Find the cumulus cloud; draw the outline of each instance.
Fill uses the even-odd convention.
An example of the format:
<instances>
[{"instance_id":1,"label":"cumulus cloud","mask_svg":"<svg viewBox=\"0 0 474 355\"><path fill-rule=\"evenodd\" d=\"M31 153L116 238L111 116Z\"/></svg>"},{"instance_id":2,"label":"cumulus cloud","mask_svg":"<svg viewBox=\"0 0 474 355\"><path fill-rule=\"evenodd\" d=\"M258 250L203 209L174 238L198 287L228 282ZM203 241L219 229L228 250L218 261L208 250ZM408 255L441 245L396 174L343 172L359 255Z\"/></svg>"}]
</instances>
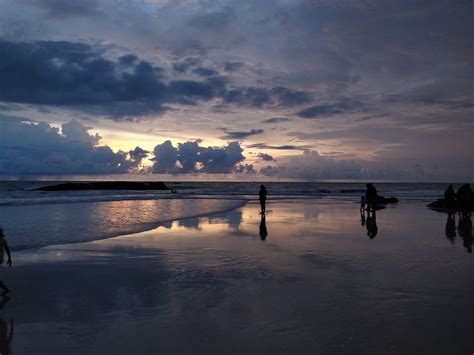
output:
<instances>
[{"instance_id":1,"label":"cumulus cloud","mask_svg":"<svg viewBox=\"0 0 474 355\"><path fill-rule=\"evenodd\" d=\"M257 156L264 161L274 161L273 155L272 157L271 155L264 153L258 153L258 155Z\"/></svg>"},{"instance_id":2,"label":"cumulus cloud","mask_svg":"<svg viewBox=\"0 0 474 355\"><path fill-rule=\"evenodd\" d=\"M183 143L179 143L176 148L169 140L157 145L154 149L154 154L152 172L157 173L183 174L186 173L219 173L226 174L234 172L240 173L253 171L253 167L240 164L245 158L242 154L243 150L240 146L238 142L230 142L227 146L219 147L201 147L197 141L190 141Z\"/></svg>"},{"instance_id":3,"label":"cumulus cloud","mask_svg":"<svg viewBox=\"0 0 474 355\"><path fill-rule=\"evenodd\" d=\"M104 174L127 173L135 171L139 167L143 153L136 151L137 155L132 155L123 151L114 152L110 147L98 145L101 137L97 134L93 135L88 133L89 128L74 119L68 123L63 124L61 130L46 123L39 123L14 117L0 116L0 174Z\"/></svg>"},{"instance_id":4,"label":"cumulus cloud","mask_svg":"<svg viewBox=\"0 0 474 355\"><path fill-rule=\"evenodd\" d=\"M256 170L255 172L254 167L252 164L239 164L234 167L233 172L237 174L241 174L252 175L256 174Z\"/></svg>"},{"instance_id":5,"label":"cumulus cloud","mask_svg":"<svg viewBox=\"0 0 474 355\"><path fill-rule=\"evenodd\" d=\"M141 164L142 161L149 156L149 152L137 146L136 148L130 151L129 152L130 159L135 162L136 162L137 165Z\"/></svg>"}]
</instances>

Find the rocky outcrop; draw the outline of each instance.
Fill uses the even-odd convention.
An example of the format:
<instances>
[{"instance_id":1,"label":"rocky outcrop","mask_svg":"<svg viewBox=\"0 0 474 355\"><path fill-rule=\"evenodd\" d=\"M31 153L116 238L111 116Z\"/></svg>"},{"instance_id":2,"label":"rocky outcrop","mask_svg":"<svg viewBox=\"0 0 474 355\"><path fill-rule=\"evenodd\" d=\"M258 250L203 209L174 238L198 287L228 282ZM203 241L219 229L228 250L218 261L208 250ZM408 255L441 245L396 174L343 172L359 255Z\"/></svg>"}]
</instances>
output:
<instances>
[{"instance_id":1,"label":"rocky outcrop","mask_svg":"<svg viewBox=\"0 0 474 355\"><path fill-rule=\"evenodd\" d=\"M45 186L35 189L38 191L67 191L90 190L170 190L163 182L144 182L108 181L106 182L87 182L67 183Z\"/></svg>"},{"instance_id":2,"label":"rocky outcrop","mask_svg":"<svg viewBox=\"0 0 474 355\"><path fill-rule=\"evenodd\" d=\"M377 196L376 204L381 204L383 205L388 204L392 204L397 203L400 201L395 197L391 197L387 198L379 195L380 196Z\"/></svg>"},{"instance_id":3,"label":"rocky outcrop","mask_svg":"<svg viewBox=\"0 0 474 355\"><path fill-rule=\"evenodd\" d=\"M460 211L465 210L470 211L474 211L474 200L471 199L471 200L467 202L461 207L460 201L456 201L453 206L452 204L448 206L446 199L442 198L428 204L427 207L428 207L435 210L444 211Z\"/></svg>"}]
</instances>

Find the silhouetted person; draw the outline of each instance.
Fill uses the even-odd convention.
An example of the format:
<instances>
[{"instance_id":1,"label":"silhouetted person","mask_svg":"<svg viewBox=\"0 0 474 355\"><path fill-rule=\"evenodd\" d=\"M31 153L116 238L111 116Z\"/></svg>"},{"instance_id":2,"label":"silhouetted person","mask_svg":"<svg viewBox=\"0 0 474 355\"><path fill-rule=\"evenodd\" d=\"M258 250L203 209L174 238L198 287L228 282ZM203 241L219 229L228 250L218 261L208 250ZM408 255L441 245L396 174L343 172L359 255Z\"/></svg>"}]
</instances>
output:
<instances>
[{"instance_id":1,"label":"silhouetted person","mask_svg":"<svg viewBox=\"0 0 474 355\"><path fill-rule=\"evenodd\" d=\"M470 208L471 200L473 199L472 188L471 190L470 184L466 183L467 184L464 184L458 189L457 194L457 198L459 202L459 207L460 207L462 211L468 211Z\"/></svg>"},{"instance_id":2,"label":"silhouetted person","mask_svg":"<svg viewBox=\"0 0 474 355\"><path fill-rule=\"evenodd\" d=\"M4 319L2 314L0 312L0 352L1 355L7 355L11 354L11 344L13 336L14 326L13 320L10 320L10 328L7 323ZM0 311L1 312L6 304L10 299L4 295L0 305Z\"/></svg>"},{"instance_id":3,"label":"silhouetted person","mask_svg":"<svg viewBox=\"0 0 474 355\"><path fill-rule=\"evenodd\" d=\"M372 215L369 211L368 213L366 221L367 235L368 235L370 239L374 239L378 232L378 229L376 221L376 215L375 208L372 212Z\"/></svg>"},{"instance_id":4,"label":"silhouetted person","mask_svg":"<svg viewBox=\"0 0 474 355\"><path fill-rule=\"evenodd\" d=\"M260 185L259 195L259 199L261 207L261 213L264 214L265 212L267 191L264 185Z\"/></svg>"},{"instance_id":5,"label":"silhouetted person","mask_svg":"<svg viewBox=\"0 0 474 355\"><path fill-rule=\"evenodd\" d=\"M455 216L455 212L449 211L448 214L448 218L446 223L445 232L446 238L452 242L453 244L456 237L456 233Z\"/></svg>"},{"instance_id":6,"label":"silhouetted person","mask_svg":"<svg viewBox=\"0 0 474 355\"><path fill-rule=\"evenodd\" d=\"M458 226L458 231L459 235L463 238L463 244L466 249L467 253L472 253L473 238L472 235L472 223L470 215L470 213L463 212L460 217L459 219Z\"/></svg>"},{"instance_id":7,"label":"silhouetted person","mask_svg":"<svg viewBox=\"0 0 474 355\"><path fill-rule=\"evenodd\" d=\"M259 230L260 237L262 241L266 239L267 235L268 235L267 230L265 216L265 214L262 214L261 216L261 220Z\"/></svg>"},{"instance_id":8,"label":"silhouetted person","mask_svg":"<svg viewBox=\"0 0 474 355\"><path fill-rule=\"evenodd\" d=\"M361 196L360 203L360 209L361 215L365 209L367 203L366 198L365 196Z\"/></svg>"},{"instance_id":9,"label":"silhouetted person","mask_svg":"<svg viewBox=\"0 0 474 355\"><path fill-rule=\"evenodd\" d=\"M453 186L450 184L444 193L444 197L446 205L446 207L450 210L452 210L456 208L456 193L454 190Z\"/></svg>"},{"instance_id":10,"label":"silhouetted person","mask_svg":"<svg viewBox=\"0 0 474 355\"><path fill-rule=\"evenodd\" d=\"M7 264L9 266L11 266L12 262L11 261L11 253L4 235L3 229L0 228L0 264L3 264L4 260L4 253L6 253L8 257ZM9 288L0 280L0 287L3 291L3 294L10 292Z\"/></svg>"},{"instance_id":11,"label":"silhouetted person","mask_svg":"<svg viewBox=\"0 0 474 355\"><path fill-rule=\"evenodd\" d=\"M366 186L366 190L365 194L366 202L368 207L368 211L375 211L375 207L377 202L377 191L375 187L374 187L372 183L368 183Z\"/></svg>"}]
</instances>

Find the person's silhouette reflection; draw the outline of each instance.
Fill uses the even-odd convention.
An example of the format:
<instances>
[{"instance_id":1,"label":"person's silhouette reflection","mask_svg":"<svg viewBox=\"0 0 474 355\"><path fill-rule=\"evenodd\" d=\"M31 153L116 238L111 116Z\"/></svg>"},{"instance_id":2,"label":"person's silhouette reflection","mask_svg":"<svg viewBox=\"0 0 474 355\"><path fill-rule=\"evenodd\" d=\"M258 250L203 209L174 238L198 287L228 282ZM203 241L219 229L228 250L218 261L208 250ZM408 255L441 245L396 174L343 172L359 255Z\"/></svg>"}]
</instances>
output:
<instances>
[{"instance_id":1,"label":"person's silhouette reflection","mask_svg":"<svg viewBox=\"0 0 474 355\"><path fill-rule=\"evenodd\" d=\"M361 226L365 226L366 221L365 210L366 209L361 209L360 212L360 216Z\"/></svg>"},{"instance_id":2,"label":"person's silhouette reflection","mask_svg":"<svg viewBox=\"0 0 474 355\"><path fill-rule=\"evenodd\" d=\"M467 253L472 253L473 238L472 235L472 224L471 217L469 212L462 212L459 218L458 225L458 232L460 236L461 236L463 240L463 244L466 249Z\"/></svg>"},{"instance_id":3,"label":"person's silhouette reflection","mask_svg":"<svg viewBox=\"0 0 474 355\"><path fill-rule=\"evenodd\" d=\"M13 337L14 327L14 323L11 319L9 326L7 322L3 316L3 309L5 305L11 299L4 295L0 303L0 355L7 355L11 354L11 344Z\"/></svg>"},{"instance_id":4,"label":"person's silhouette reflection","mask_svg":"<svg viewBox=\"0 0 474 355\"><path fill-rule=\"evenodd\" d=\"M447 239L454 243L456 236L455 214L456 213L448 212L448 213L448 217L446 222L445 233Z\"/></svg>"},{"instance_id":5,"label":"person's silhouette reflection","mask_svg":"<svg viewBox=\"0 0 474 355\"><path fill-rule=\"evenodd\" d=\"M367 235L370 239L374 239L378 232L378 229L376 221L376 213L375 208L374 208L371 213L370 210L367 215L366 221Z\"/></svg>"},{"instance_id":6,"label":"person's silhouette reflection","mask_svg":"<svg viewBox=\"0 0 474 355\"><path fill-rule=\"evenodd\" d=\"M260 237L262 241L265 240L268 234L266 225L266 221L265 214L262 214L261 216L261 220L259 230Z\"/></svg>"}]
</instances>

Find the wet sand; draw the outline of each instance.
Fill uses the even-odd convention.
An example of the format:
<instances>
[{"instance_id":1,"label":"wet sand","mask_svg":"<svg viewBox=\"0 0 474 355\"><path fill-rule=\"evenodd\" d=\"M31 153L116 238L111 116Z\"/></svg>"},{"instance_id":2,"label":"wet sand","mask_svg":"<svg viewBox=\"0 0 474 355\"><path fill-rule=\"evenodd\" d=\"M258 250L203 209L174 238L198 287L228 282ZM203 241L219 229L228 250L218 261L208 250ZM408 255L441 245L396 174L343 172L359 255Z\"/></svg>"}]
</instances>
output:
<instances>
[{"instance_id":1,"label":"wet sand","mask_svg":"<svg viewBox=\"0 0 474 355\"><path fill-rule=\"evenodd\" d=\"M446 235L447 215L428 210L422 202L405 202L377 212L377 236L368 238L366 226L361 225L358 205L348 201L330 199L270 201L263 227L257 203L250 202L245 206L226 213L171 222L152 231L88 243L52 246L32 251L15 253L11 270L2 266L0 277L12 290L11 298L1 311L0 332L10 327L10 320L15 321L11 347L13 354L141 354L174 353L315 353L470 354L474 349L472 330L474 326L474 260L467 247L473 242L457 231L453 243Z\"/></svg>"}]
</instances>

